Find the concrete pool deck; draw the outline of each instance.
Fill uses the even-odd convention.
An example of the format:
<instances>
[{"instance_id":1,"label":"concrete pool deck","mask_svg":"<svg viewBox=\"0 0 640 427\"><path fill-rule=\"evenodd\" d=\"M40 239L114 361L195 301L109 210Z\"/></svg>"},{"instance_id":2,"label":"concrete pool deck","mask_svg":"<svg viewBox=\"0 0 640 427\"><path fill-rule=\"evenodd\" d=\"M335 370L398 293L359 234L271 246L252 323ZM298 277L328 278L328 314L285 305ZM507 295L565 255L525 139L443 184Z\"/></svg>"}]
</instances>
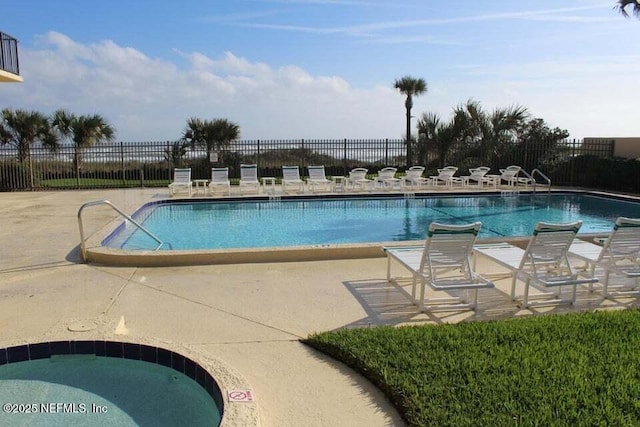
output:
<instances>
[{"instance_id":1,"label":"concrete pool deck","mask_svg":"<svg viewBox=\"0 0 640 427\"><path fill-rule=\"evenodd\" d=\"M407 289L386 284L386 260L382 258L277 263L209 265L143 268L137 267L111 267L80 263L77 213L80 206L89 201L108 199L129 214L154 197L169 195L166 189L111 190L0 193L0 219L2 223L0 253L0 348L19 343L102 337L129 341L166 343L221 361L240 375L254 394L260 426L403 426L403 421L381 392L366 380L343 365L301 344L298 340L312 333L348 327L437 323L479 319L497 319L542 313L561 313L607 308L623 308L636 305L637 298L603 300L599 294L580 289L576 306L553 306L522 311L508 297L509 279L498 280L496 289L481 291L479 312L419 314L407 297ZM117 214L106 207L94 207L84 213L86 234L99 233ZM494 266L484 262L477 267L480 272L493 270ZM73 325L91 325L85 332Z\"/></svg>"}]
</instances>

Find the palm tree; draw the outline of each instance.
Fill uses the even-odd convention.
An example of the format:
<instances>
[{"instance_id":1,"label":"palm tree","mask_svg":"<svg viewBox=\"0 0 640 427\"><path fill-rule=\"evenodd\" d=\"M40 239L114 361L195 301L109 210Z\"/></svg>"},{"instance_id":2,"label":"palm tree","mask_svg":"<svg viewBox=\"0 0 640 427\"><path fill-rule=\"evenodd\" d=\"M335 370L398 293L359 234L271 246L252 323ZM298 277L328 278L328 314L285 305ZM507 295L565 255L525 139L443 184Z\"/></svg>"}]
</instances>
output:
<instances>
[{"instance_id":1,"label":"palm tree","mask_svg":"<svg viewBox=\"0 0 640 427\"><path fill-rule=\"evenodd\" d=\"M187 126L184 131L183 138L191 142L192 146L199 145L206 149L209 166L211 168L211 153L215 150L220 150L226 148L232 140L238 139L240 135L240 130L239 125L226 119L204 120L192 117L187 120Z\"/></svg>"},{"instance_id":2,"label":"palm tree","mask_svg":"<svg viewBox=\"0 0 640 427\"><path fill-rule=\"evenodd\" d=\"M183 160L187 153L188 142L182 139L169 144L164 150L164 156L165 160L175 167L182 167Z\"/></svg>"},{"instance_id":3,"label":"palm tree","mask_svg":"<svg viewBox=\"0 0 640 427\"><path fill-rule=\"evenodd\" d=\"M15 110L5 109L1 111L0 122L0 145L12 145L17 150L17 159L21 163L28 159L29 177L29 186L33 187L34 182L32 156L31 155L31 147L38 142L44 147L54 151L58 148L58 139L47 117L41 113L35 111Z\"/></svg>"},{"instance_id":4,"label":"palm tree","mask_svg":"<svg viewBox=\"0 0 640 427\"><path fill-rule=\"evenodd\" d=\"M394 83L394 87L399 90L400 93L406 95L405 105L406 111L406 137L407 153L406 158L407 166L411 166L413 163L411 141L411 110L413 106L413 96L421 95L427 91L427 84L425 80L421 78L415 78L408 76L397 79Z\"/></svg>"},{"instance_id":5,"label":"palm tree","mask_svg":"<svg viewBox=\"0 0 640 427\"><path fill-rule=\"evenodd\" d=\"M454 145L464 140L469 131L469 124L468 119L465 115L455 111L453 118L448 122L442 122L439 115L436 113L428 112L423 114L417 125L419 137L418 140L418 157L421 163L428 167L428 152L434 150L437 152L439 167L445 166L447 156Z\"/></svg>"},{"instance_id":6,"label":"palm tree","mask_svg":"<svg viewBox=\"0 0 640 427\"><path fill-rule=\"evenodd\" d=\"M636 0L618 0L615 8L625 17L629 17L629 14L626 9L628 6L632 6L632 13L640 19L640 1Z\"/></svg>"},{"instance_id":7,"label":"palm tree","mask_svg":"<svg viewBox=\"0 0 640 427\"><path fill-rule=\"evenodd\" d=\"M469 100L466 105L457 107L454 111L455 116L460 116L460 120L464 120L466 130L464 136L465 142L470 145L476 145L480 152L480 156L483 162L489 162L493 157L497 156L505 145L514 142L517 136L517 132L523 125L528 117L528 113L526 108L521 106L512 106L505 108L496 108L491 114L487 113L483 110L478 102Z\"/></svg>"},{"instance_id":8,"label":"palm tree","mask_svg":"<svg viewBox=\"0 0 640 427\"><path fill-rule=\"evenodd\" d=\"M74 166L78 174L81 166L82 153L85 149L99 143L113 141L115 132L113 128L104 118L99 115L78 115L71 114L63 110L59 110L54 113L52 121L53 125L61 136L72 141L74 146Z\"/></svg>"},{"instance_id":9,"label":"palm tree","mask_svg":"<svg viewBox=\"0 0 640 427\"><path fill-rule=\"evenodd\" d=\"M17 158L22 164L26 159L30 158L31 146L39 142L45 147L55 151L58 147L58 140L47 117L41 113L34 111L17 110L3 109L0 119L0 144L3 145L7 144L15 147L17 151Z\"/></svg>"}]
</instances>

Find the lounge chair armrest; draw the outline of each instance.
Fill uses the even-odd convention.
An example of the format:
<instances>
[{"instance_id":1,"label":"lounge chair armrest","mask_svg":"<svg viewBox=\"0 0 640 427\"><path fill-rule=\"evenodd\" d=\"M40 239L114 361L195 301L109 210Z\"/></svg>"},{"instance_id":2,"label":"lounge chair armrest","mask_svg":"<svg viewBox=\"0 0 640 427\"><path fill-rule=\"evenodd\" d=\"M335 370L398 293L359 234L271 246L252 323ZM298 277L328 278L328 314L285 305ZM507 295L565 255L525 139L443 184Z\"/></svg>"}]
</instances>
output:
<instances>
[{"instance_id":1,"label":"lounge chair armrest","mask_svg":"<svg viewBox=\"0 0 640 427\"><path fill-rule=\"evenodd\" d=\"M569 279L565 278L558 278L558 280L548 279L546 280L539 278L535 280L541 283L545 286L549 287L556 286L575 285L596 283L600 280L597 278L573 278Z\"/></svg>"},{"instance_id":2,"label":"lounge chair armrest","mask_svg":"<svg viewBox=\"0 0 640 427\"><path fill-rule=\"evenodd\" d=\"M491 288L495 288L495 283L488 281L480 281L478 282L453 282L449 283L445 282L435 283L431 282L429 283L432 288L436 290L455 290L472 289Z\"/></svg>"},{"instance_id":3,"label":"lounge chair armrest","mask_svg":"<svg viewBox=\"0 0 640 427\"><path fill-rule=\"evenodd\" d=\"M624 269L624 268L619 270L619 272L627 277L631 278L635 278L640 277L640 268L638 268Z\"/></svg>"}]
</instances>

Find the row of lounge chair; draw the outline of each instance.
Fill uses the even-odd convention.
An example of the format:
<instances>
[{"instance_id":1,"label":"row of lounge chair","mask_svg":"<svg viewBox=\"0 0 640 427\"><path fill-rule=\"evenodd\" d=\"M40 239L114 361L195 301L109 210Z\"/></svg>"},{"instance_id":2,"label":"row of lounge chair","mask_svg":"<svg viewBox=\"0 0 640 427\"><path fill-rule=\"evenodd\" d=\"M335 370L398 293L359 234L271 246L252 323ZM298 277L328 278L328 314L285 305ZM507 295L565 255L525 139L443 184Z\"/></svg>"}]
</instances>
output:
<instances>
[{"instance_id":1,"label":"row of lounge chair","mask_svg":"<svg viewBox=\"0 0 640 427\"><path fill-rule=\"evenodd\" d=\"M448 166L438 170L438 175L427 177L423 176L425 170L424 166L411 166L403 176L397 176L397 168L391 167L382 168L374 178L367 178L368 170L364 168L356 168L351 170L348 177L334 176L327 178L324 166L308 166L308 179L301 179L299 166L282 166L282 191L286 193L291 191L303 193L307 187L311 192L344 190L359 191L417 189L429 186L438 188L441 184L450 189L457 184L464 186L491 186L495 188L502 183L512 186L532 183L532 178L519 176L522 169L518 166L511 166L500 170L500 175L489 175L490 168L484 167L469 169L469 175L455 177L458 167ZM211 180L191 180L191 169L174 169L174 181L168 186L172 195L185 191L190 197L198 187L194 189L193 184L202 184L203 190L208 189L210 195L219 192L230 194L231 188L227 167L211 169ZM259 192L261 187L257 172L257 164L242 164L239 185L240 192ZM266 188L269 183L273 191L276 177L262 177L262 186Z\"/></svg>"},{"instance_id":2,"label":"row of lounge chair","mask_svg":"<svg viewBox=\"0 0 640 427\"><path fill-rule=\"evenodd\" d=\"M577 286L587 284L590 291L594 291L594 284L600 281L596 276L597 271L602 278L602 293L605 298L637 291L640 274L640 219L620 217L616 220L613 230L601 245L576 239L576 235L581 226L581 221L562 224L538 222L525 249L506 243L476 244L476 238L481 226L480 222L464 225L451 225L432 223L429 227L425 247L384 247L388 259L387 278L389 282L401 279L391 277L392 260L398 263L411 273L413 302L423 311L441 309L476 309L479 289L495 287L494 283L475 271L477 257L486 257L506 269L512 278L510 297L525 306L575 302ZM443 291L449 294L464 292L462 296L446 297L427 297L425 292L427 285L432 292ZM571 296L567 299L561 299L561 287L571 288ZM519 280L524 283L524 295L516 295L516 285ZM610 280L612 275L622 277L622 283L612 284ZM420 287L420 296L416 296L418 283ZM539 291L533 295L531 287ZM472 298L467 295L471 290Z\"/></svg>"}]
</instances>

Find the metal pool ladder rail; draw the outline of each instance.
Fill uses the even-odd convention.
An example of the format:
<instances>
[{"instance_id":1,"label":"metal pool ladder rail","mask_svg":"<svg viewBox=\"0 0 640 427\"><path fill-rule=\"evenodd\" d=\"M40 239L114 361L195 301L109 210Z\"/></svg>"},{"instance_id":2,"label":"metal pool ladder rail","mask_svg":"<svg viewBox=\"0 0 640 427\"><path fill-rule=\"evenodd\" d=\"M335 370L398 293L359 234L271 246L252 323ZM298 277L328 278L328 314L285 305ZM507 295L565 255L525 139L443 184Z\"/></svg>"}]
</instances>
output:
<instances>
[{"instance_id":1,"label":"metal pool ladder rail","mask_svg":"<svg viewBox=\"0 0 640 427\"><path fill-rule=\"evenodd\" d=\"M113 204L113 203L107 200L99 200L97 201L87 202L81 206L77 214L81 243L80 251L82 262L86 261L86 250L84 232L82 218L82 212L86 207L100 205L108 205L119 214L158 243L158 245L155 249L156 251L161 248L165 243L132 218Z\"/></svg>"},{"instance_id":2,"label":"metal pool ladder rail","mask_svg":"<svg viewBox=\"0 0 640 427\"><path fill-rule=\"evenodd\" d=\"M535 192L535 188L536 182L534 178L536 174L540 175L541 178L545 180L548 187L548 192L550 192L551 188L551 182L550 178L549 178L538 169L537 168L532 171L531 176L533 184L534 194Z\"/></svg>"}]
</instances>

